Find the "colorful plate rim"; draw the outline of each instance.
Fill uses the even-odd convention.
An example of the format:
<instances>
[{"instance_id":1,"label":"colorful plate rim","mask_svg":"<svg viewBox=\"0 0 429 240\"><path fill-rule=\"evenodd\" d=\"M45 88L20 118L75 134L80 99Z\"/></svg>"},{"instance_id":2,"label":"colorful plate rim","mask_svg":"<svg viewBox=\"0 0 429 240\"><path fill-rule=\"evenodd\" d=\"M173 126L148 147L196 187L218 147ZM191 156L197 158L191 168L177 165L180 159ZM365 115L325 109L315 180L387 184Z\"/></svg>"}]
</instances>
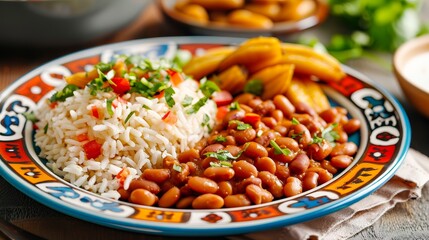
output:
<instances>
[{"instance_id":1,"label":"colorful plate rim","mask_svg":"<svg viewBox=\"0 0 429 240\"><path fill-rule=\"evenodd\" d=\"M34 151L31 137L32 125L26 124L25 120L14 140L5 135L5 118L20 117L19 113L15 111L16 101L34 106L27 98L31 98L32 90L24 87L31 80L41 84L41 73L64 67L62 64L73 62L82 67L83 60L95 56L106 60L115 52L131 51L135 53L158 54L163 50L163 55L170 56L178 48L193 49L241 43L245 39L224 37L166 37L136 40L100 46L70 54L47 63L31 71L18 79L0 94L0 167L0 174L16 188L37 201L60 212L83 220L109 227L137 232L173 236L210 236L242 234L290 225L321 217L349 206L375 191L391 178L402 163L410 146L411 135L408 117L400 104L392 95L362 74L346 66L347 77L338 83L333 83L327 87L334 100L350 106L351 114L365 121L364 128L359 135L361 146L354 164L327 184L294 197L278 200L272 203L244 208L212 210L177 210L138 206L118 201L112 201L74 187L50 173L38 159L33 159ZM35 92L44 91L45 84L38 86ZM128 211L128 216L117 214L118 210ZM17 159L15 154L21 151L26 154ZM13 95L18 89L27 92Z\"/></svg>"}]
</instances>

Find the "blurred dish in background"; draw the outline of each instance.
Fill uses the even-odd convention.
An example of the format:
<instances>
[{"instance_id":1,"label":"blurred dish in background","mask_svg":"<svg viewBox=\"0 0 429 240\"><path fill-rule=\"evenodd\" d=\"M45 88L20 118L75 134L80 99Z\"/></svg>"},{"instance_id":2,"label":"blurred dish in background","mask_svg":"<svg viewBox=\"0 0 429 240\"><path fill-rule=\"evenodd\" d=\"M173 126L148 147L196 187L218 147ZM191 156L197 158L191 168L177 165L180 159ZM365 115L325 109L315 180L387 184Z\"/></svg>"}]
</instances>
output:
<instances>
[{"instance_id":1,"label":"blurred dish in background","mask_svg":"<svg viewBox=\"0 0 429 240\"><path fill-rule=\"evenodd\" d=\"M113 33L123 27L137 17L150 1L134 0L124 0L120 1L112 0L63 0L61 1L31 1L33 2L12 1L0 2L0 28L3 32L0 36L0 45L7 46L32 46L50 47L67 46L81 44L101 38Z\"/></svg>"},{"instance_id":2,"label":"blurred dish in background","mask_svg":"<svg viewBox=\"0 0 429 240\"><path fill-rule=\"evenodd\" d=\"M278 35L287 34L304 30L314 26L324 21L328 13L328 6L326 2L322 0L291 0L287 1L283 0L158 0L159 5L167 17L175 22L179 23L186 27L194 34L230 36L238 36L247 37L265 35Z\"/></svg>"}]
</instances>

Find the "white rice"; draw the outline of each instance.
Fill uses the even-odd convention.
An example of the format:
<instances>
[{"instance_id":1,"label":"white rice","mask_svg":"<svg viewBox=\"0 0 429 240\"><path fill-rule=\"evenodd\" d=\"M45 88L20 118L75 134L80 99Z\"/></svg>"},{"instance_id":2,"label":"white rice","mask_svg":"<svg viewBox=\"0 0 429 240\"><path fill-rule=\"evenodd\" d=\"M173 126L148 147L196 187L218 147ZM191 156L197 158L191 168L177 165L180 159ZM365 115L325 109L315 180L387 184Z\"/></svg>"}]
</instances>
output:
<instances>
[{"instance_id":1,"label":"white rice","mask_svg":"<svg viewBox=\"0 0 429 240\"><path fill-rule=\"evenodd\" d=\"M186 80L178 86L173 88L175 92L173 98L176 103L172 108L168 107L164 98L152 99L145 98L135 93L122 96L126 103L116 101L116 107L112 107L113 115L109 115L106 106L106 100L117 96L112 92L103 92L93 96L87 88L74 91L74 96L69 97L63 102L59 102L55 108L50 108L48 102L39 108L36 113L39 119L35 140L36 145L41 148L40 156L48 160L47 166L56 174L75 185L107 197L118 199L120 194L116 191L120 186L127 189L131 180L139 177L144 169L162 166L162 158L169 155L175 157L179 153L192 147L201 139L208 136L208 126L201 126L205 113L210 117L209 126L213 128L216 111L216 104L210 100L196 113L192 114L185 113L186 109L181 103L186 95L193 98L192 105L204 96L199 89L198 83L192 80ZM87 159L83 145L90 140L95 140L102 145L100 156L95 159ZM177 122L173 124L168 124L161 119L169 111L177 116ZM130 172L122 186L116 176L124 167ZM95 118L92 114L92 105L99 109L100 119ZM81 142L76 139L79 134L87 134L89 139ZM136 112L129 119L127 123L123 123L132 111ZM45 126L48 126L45 134Z\"/></svg>"}]
</instances>

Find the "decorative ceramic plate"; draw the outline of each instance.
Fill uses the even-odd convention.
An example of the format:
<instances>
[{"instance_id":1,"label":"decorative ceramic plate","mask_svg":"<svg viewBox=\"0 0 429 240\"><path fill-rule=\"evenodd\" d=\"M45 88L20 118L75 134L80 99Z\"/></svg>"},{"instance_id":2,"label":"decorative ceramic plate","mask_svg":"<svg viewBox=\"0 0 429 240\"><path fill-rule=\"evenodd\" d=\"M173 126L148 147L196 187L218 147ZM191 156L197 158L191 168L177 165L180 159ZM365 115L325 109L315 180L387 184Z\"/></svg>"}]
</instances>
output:
<instances>
[{"instance_id":1,"label":"decorative ceramic plate","mask_svg":"<svg viewBox=\"0 0 429 240\"><path fill-rule=\"evenodd\" d=\"M257 28L245 28L237 26L221 24L212 22L207 24L200 24L197 22L184 18L181 14L174 10L174 6L177 1L175 0L158 0L158 5L166 16L172 21L180 24L186 28L191 32L195 34L202 35L222 36L241 37L272 36L281 36L297 32L316 26L325 20L328 14L328 6L325 0L315 0L316 6L316 10L311 14L309 16L296 21L289 21L275 22L273 27L267 29Z\"/></svg>"},{"instance_id":2,"label":"decorative ceramic plate","mask_svg":"<svg viewBox=\"0 0 429 240\"><path fill-rule=\"evenodd\" d=\"M37 156L33 140L33 123L26 120L22 113L36 108L43 97L53 93L54 88L63 82L63 77L82 70L100 61L109 61L113 55L127 53L140 54L152 58L162 56L169 58L173 56L177 49L185 49L193 52L224 45L241 43L244 39L213 37L176 37L138 40L103 46L75 53L50 62L28 73L16 81L0 94L0 174L19 190L43 204L61 212L83 220L119 229L163 235L185 236L220 235L228 235L245 233L294 224L323 216L344 208L360 200L380 187L391 178L404 160L410 141L409 123L404 111L395 99L364 76L346 67L347 76L342 81L323 86L332 103L345 107L353 118L357 118L363 123L360 131L350 136L349 140L354 141L359 147L355 160L349 167L338 174L330 181L316 188L293 197L278 200L264 204L237 208L210 210L186 210L149 207L108 199L76 187L61 179L45 166L45 161Z\"/></svg>"}]
</instances>

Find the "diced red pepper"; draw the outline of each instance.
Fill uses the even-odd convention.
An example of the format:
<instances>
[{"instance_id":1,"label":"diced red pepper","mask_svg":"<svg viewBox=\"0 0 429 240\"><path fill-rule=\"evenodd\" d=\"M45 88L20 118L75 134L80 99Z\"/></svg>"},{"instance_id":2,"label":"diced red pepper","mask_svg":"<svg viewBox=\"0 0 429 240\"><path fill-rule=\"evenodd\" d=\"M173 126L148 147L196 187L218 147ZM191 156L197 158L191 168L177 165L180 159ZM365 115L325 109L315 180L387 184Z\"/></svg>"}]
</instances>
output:
<instances>
[{"instance_id":1,"label":"diced red pepper","mask_svg":"<svg viewBox=\"0 0 429 240\"><path fill-rule=\"evenodd\" d=\"M178 72L171 69L167 69L169 70L166 70L168 74L170 77L170 81L171 81L173 86L177 86L184 81L183 76Z\"/></svg>"},{"instance_id":2,"label":"diced red pepper","mask_svg":"<svg viewBox=\"0 0 429 240\"><path fill-rule=\"evenodd\" d=\"M223 119L227 113L229 111L228 106L220 106L222 107L218 107L216 117L217 120L223 120Z\"/></svg>"},{"instance_id":3,"label":"diced red pepper","mask_svg":"<svg viewBox=\"0 0 429 240\"><path fill-rule=\"evenodd\" d=\"M93 116L98 119L99 119L99 113L98 108L94 105L91 107L92 115Z\"/></svg>"},{"instance_id":4,"label":"diced red pepper","mask_svg":"<svg viewBox=\"0 0 429 240\"><path fill-rule=\"evenodd\" d=\"M168 111L162 118L163 121L169 124L175 124L177 121L177 116L173 113L170 111Z\"/></svg>"},{"instance_id":5,"label":"diced red pepper","mask_svg":"<svg viewBox=\"0 0 429 240\"><path fill-rule=\"evenodd\" d=\"M120 95L125 93L131 89L130 83L126 78L120 77L114 77L110 80L115 84L112 84L110 85L115 93L120 94Z\"/></svg>"},{"instance_id":6,"label":"diced red pepper","mask_svg":"<svg viewBox=\"0 0 429 240\"><path fill-rule=\"evenodd\" d=\"M245 123L249 123L248 124L254 125L261 120L261 116L259 114L253 113L246 113L243 119L241 120Z\"/></svg>"},{"instance_id":7,"label":"diced red pepper","mask_svg":"<svg viewBox=\"0 0 429 240\"><path fill-rule=\"evenodd\" d=\"M224 90L219 92L214 92L212 96L212 100L216 103L218 107L228 105L232 102L233 98L230 92Z\"/></svg>"},{"instance_id":8,"label":"diced red pepper","mask_svg":"<svg viewBox=\"0 0 429 240\"><path fill-rule=\"evenodd\" d=\"M101 153L101 149L102 145L97 142L95 139L84 144L83 147L85 153L87 158L90 159L94 159L98 157Z\"/></svg>"},{"instance_id":9,"label":"diced red pepper","mask_svg":"<svg viewBox=\"0 0 429 240\"><path fill-rule=\"evenodd\" d=\"M160 99L164 97L164 91L161 91L161 92L153 96L156 98Z\"/></svg>"},{"instance_id":10,"label":"diced red pepper","mask_svg":"<svg viewBox=\"0 0 429 240\"><path fill-rule=\"evenodd\" d=\"M121 186L122 186L125 180L130 173L130 171L128 170L129 169L124 167L116 176L117 179L119 179L119 182Z\"/></svg>"},{"instance_id":11,"label":"diced red pepper","mask_svg":"<svg viewBox=\"0 0 429 240\"><path fill-rule=\"evenodd\" d=\"M54 109L58 104L58 102L53 102L48 106L52 109Z\"/></svg>"},{"instance_id":12,"label":"diced red pepper","mask_svg":"<svg viewBox=\"0 0 429 240\"><path fill-rule=\"evenodd\" d=\"M88 140L88 135L85 133L81 134L80 134L76 136L76 140L80 142L82 142Z\"/></svg>"}]
</instances>

